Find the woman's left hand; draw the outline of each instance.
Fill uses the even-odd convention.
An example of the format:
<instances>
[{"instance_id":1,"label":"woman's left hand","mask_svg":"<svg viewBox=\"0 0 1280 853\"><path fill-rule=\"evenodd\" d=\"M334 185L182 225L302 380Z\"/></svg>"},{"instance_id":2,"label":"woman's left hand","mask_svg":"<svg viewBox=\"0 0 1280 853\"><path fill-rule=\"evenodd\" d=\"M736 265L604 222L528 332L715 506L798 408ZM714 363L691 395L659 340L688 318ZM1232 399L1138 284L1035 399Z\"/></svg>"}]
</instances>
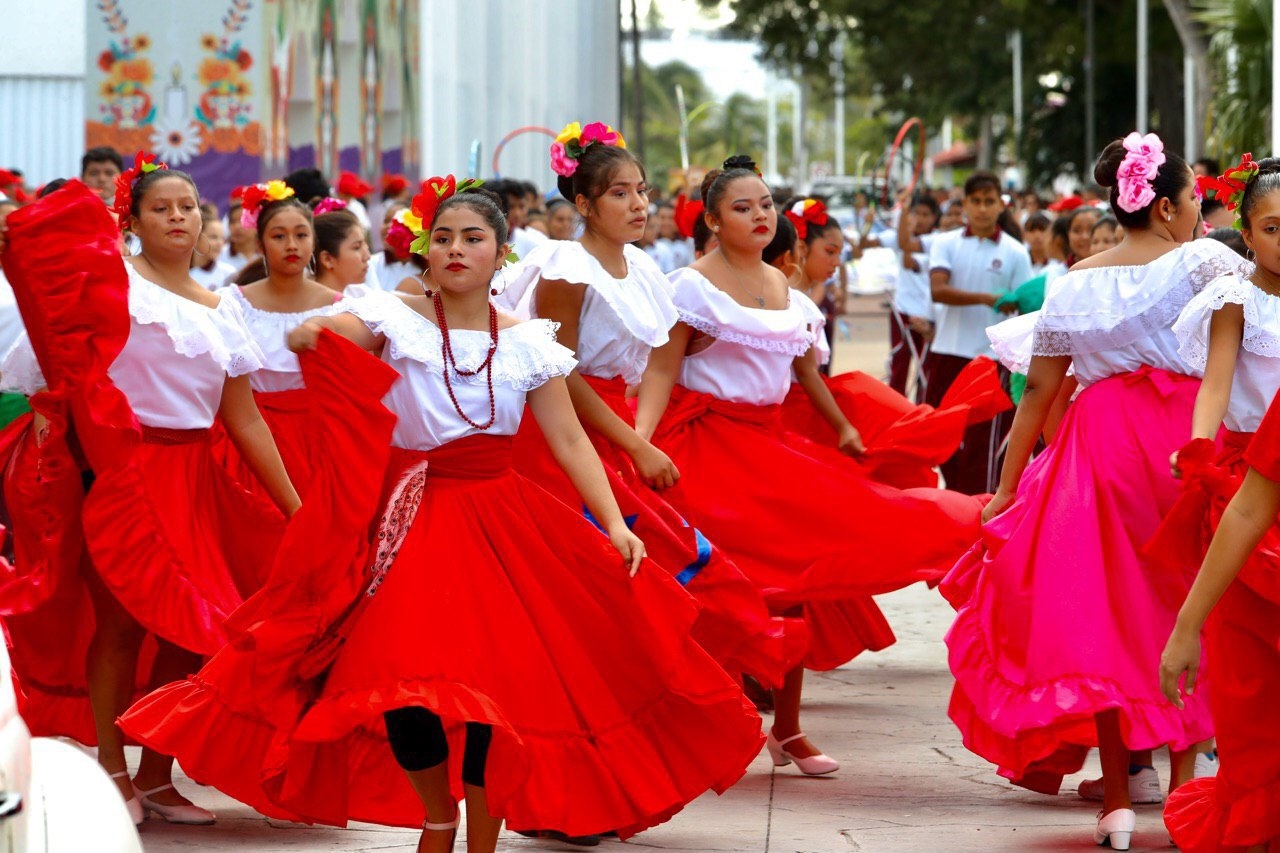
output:
<instances>
[{"instance_id":1,"label":"woman's left hand","mask_svg":"<svg viewBox=\"0 0 1280 853\"><path fill-rule=\"evenodd\" d=\"M865 454L866 449L859 431L851 425L841 431L838 437L838 450L846 455L857 458Z\"/></svg>"}]
</instances>

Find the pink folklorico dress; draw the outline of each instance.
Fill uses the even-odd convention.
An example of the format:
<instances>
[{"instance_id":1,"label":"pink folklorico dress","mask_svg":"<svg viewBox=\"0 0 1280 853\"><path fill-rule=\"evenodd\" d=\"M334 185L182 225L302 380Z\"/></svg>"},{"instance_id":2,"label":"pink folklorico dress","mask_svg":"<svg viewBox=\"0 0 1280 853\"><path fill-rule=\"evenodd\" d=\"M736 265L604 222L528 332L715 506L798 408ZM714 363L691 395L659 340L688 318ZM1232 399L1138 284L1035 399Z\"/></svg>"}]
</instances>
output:
<instances>
[{"instance_id":1,"label":"pink folklorico dress","mask_svg":"<svg viewBox=\"0 0 1280 853\"><path fill-rule=\"evenodd\" d=\"M1164 819L1178 848L1193 853L1236 851L1270 842L1280 850L1280 729L1269 710L1275 707L1280 693L1280 529L1273 527L1215 608L1205 626L1204 647L1210 677L1202 680L1214 721L1221 768L1216 777L1197 779L1179 788L1168 800ZM1230 303L1243 308L1244 324L1220 451L1206 440L1194 441L1179 453L1184 483L1182 494L1148 551L1153 562L1175 572L1195 573L1227 507L1250 467L1272 480L1280 479L1280 407L1271 404L1280 388L1280 300L1238 275L1219 277L1189 304L1174 327L1183 355L1191 366L1203 368L1207 362L1210 324L1215 313Z\"/></svg>"},{"instance_id":2,"label":"pink folklorico dress","mask_svg":"<svg viewBox=\"0 0 1280 853\"><path fill-rule=\"evenodd\" d=\"M1246 263L1220 243L1204 240L1182 245L1148 265L1086 269L1056 280L1028 338L1025 317L1011 321L1012 337L998 326L989 331L997 352L1011 369L1026 371L1031 356L1072 356L1074 373L1082 387L1048 449L1025 469L1014 504L984 527L982 538L943 581L943 592L959 612L947 638L954 685L949 711L968 748L1000 767L1000 774L1034 791L1057 792L1063 776L1079 770L1089 748L1097 745L1094 715L1117 708L1126 745L1136 750L1170 744L1182 750L1214 734L1206 699L1198 692L1181 712L1163 698L1158 682L1158 660L1191 580L1185 575L1154 570L1139 556L1178 496L1179 487L1169 471L1169 456L1187 440L1199 379L1181 357L1171 325L1188 302L1218 276L1242 270Z\"/></svg>"}]
</instances>

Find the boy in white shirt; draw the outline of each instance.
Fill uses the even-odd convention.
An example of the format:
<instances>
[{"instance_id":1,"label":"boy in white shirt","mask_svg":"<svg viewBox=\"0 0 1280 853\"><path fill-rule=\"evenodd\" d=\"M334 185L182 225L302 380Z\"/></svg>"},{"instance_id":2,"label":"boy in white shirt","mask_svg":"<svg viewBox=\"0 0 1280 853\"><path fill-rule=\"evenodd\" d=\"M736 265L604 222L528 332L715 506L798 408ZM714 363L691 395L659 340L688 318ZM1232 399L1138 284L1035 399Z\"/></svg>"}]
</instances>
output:
<instances>
[{"instance_id":1,"label":"boy in white shirt","mask_svg":"<svg viewBox=\"0 0 1280 853\"><path fill-rule=\"evenodd\" d=\"M1001 230L997 221L1004 208L999 180L993 173L978 170L965 181L963 205L967 227L941 236L931 246L929 261L931 294L936 307L936 329L932 347L923 367L927 383L926 402L937 407L959 374L974 358L989 353L990 345L985 330L1000 318L993 309L999 299L1031 277L1029 253L1021 243ZM948 488L968 494L982 494L992 490L993 460L1002 437L1000 428L991 422L970 427L958 452L941 467Z\"/></svg>"},{"instance_id":2,"label":"boy in white shirt","mask_svg":"<svg viewBox=\"0 0 1280 853\"><path fill-rule=\"evenodd\" d=\"M935 199L926 192L915 195L900 217L896 231L884 232L877 239L881 246L897 250L900 262L890 318L891 351L889 357L889 386L905 396L912 362L923 355L933 333L934 308L930 289L928 255L934 239L939 235L935 230L941 215L940 207Z\"/></svg>"}]
</instances>

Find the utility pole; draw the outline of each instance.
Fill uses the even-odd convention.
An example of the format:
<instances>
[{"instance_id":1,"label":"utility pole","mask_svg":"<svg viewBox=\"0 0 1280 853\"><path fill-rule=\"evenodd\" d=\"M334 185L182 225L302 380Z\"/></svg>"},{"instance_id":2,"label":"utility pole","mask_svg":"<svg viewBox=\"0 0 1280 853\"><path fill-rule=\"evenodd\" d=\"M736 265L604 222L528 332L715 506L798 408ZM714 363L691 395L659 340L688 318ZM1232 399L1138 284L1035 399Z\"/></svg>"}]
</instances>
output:
<instances>
[{"instance_id":1,"label":"utility pole","mask_svg":"<svg viewBox=\"0 0 1280 853\"><path fill-rule=\"evenodd\" d=\"M1085 133L1084 144L1085 148L1082 173L1087 176L1090 172L1090 167L1097 153L1096 140L1096 126L1095 55L1096 50L1095 39L1095 0L1086 0L1085 41Z\"/></svg>"},{"instance_id":2,"label":"utility pole","mask_svg":"<svg viewBox=\"0 0 1280 853\"><path fill-rule=\"evenodd\" d=\"M1149 73L1149 0L1137 0L1137 56L1136 81L1137 103L1136 128L1140 134L1148 131L1149 108L1148 97Z\"/></svg>"},{"instance_id":3,"label":"utility pole","mask_svg":"<svg viewBox=\"0 0 1280 853\"><path fill-rule=\"evenodd\" d=\"M641 63L641 34L638 15L637 0L631 0L632 56L632 137L630 142L637 156L643 161L644 157L643 103Z\"/></svg>"},{"instance_id":4,"label":"utility pole","mask_svg":"<svg viewBox=\"0 0 1280 853\"><path fill-rule=\"evenodd\" d=\"M834 114L835 136L834 143L834 175L845 176L845 96L846 92L845 61L846 33L842 29L837 35L833 45L834 97L835 95Z\"/></svg>"},{"instance_id":5,"label":"utility pole","mask_svg":"<svg viewBox=\"0 0 1280 853\"><path fill-rule=\"evenodd\" d=\"M766 138L765 174L767 181L777 181L780 177L778 159L778 122L777 81L772 72L767 72L766 81L767 91L766 102L767 106L766 119Z\"/></svg>"},{"instance_id":6,"label":"utility pole","mask_svg":"<svg viewBox=\"0 0 1280 853\"><path fill-rule=\"evenodd\" d=\"M1023 71L1022 34L1020 30L1015 30L1009 37L1009 47L1012 53L1013 95L1013 166L1018 169L1020 180L1025 182L1025 175L1021 175L1021 150L1023 130Z\"/></svg>"}]
</instances>

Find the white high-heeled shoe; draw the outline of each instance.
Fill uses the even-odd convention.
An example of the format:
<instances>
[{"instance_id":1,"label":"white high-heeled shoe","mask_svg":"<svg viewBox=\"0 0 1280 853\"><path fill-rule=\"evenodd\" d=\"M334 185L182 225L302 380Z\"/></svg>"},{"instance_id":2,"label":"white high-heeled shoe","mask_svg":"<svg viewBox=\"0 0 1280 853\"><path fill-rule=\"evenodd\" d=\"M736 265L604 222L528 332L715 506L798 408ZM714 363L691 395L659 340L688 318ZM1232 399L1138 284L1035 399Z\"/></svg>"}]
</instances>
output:
<instances>
[{"instance_id":1,"label":"white high-heeled shoe","mask_svg":"<svg viewBox=\"0 0 1280 853\"><path fill-rule=\"evenodd\" d=\"M794 763L803 774L811 776L823 775L835 772L840 768L837 761L823 754L806 757L799 757L791 754L784 749L787 744L807 736L802 732L778 741L770 730L768 735L766 745L775 766L785 766Z\"/></svg>"},{"instance_id":2,"label":"white high-heeled shoe","mask_svg":"<svg viewBox=\"0 0 1280 853\"><path fill-rule=\"evenodd\" d=\"M1113 850L1126 851L1130 849L1131 837L1136 827L1136 813L1131 809L1115 809L1104 816L1100 811L1097 826L1094 837L1095 843L1100 846L1110 846Z\"/></svg>"},{"instance_id":3,"label":"white high-heeled shoe","mask_svg":"<svg viewBox=\"0 0 1280 853\"><path fill-rule=\"evenodd\" d=\"M135 826L139 826L145 821L146 815L142 805L135 791L133 796L125 801L126 808ZM125 770L109 774L111 779L124 778L129 778L129 770Z\"/></svg>"},{"instance_id":4,"label":"white high-heeled shoe","mask_svg":"<svg viewBox=\"0 0 1280 853\"><path fill-rule=\"evenodd\" d=\"M142 807L148 811L154 813L169 823L185 825L212 825L216 819L214 813L193 804L169 805L158 803L150 799L154 795L162 791L175 788L171 782L153 789L137 792Z\"/></svg>"}]
</instances>

